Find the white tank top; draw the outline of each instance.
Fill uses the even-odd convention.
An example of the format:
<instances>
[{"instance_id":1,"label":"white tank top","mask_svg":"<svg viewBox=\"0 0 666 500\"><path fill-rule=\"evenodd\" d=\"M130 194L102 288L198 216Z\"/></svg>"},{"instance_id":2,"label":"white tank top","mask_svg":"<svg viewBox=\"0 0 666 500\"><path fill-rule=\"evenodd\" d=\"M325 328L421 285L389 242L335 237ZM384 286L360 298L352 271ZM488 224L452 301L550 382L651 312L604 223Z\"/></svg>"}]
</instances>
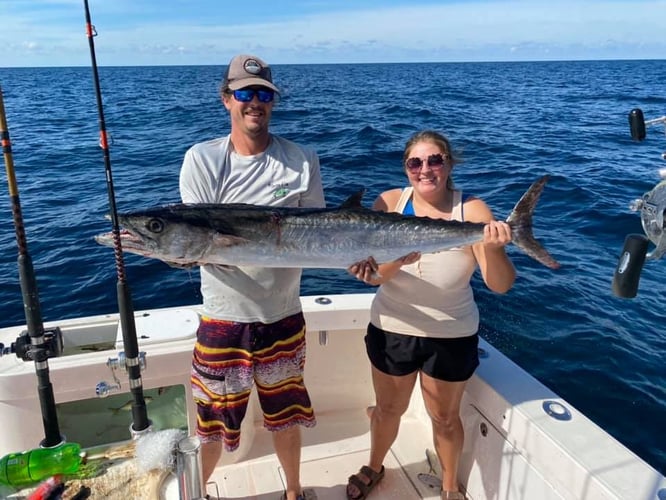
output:
<instances>
[{"instance_id":1,"label":"white tank top","mask_svg":"<svg viewBox=\"0 0 666 500\"><path fill-rule=\"evenodd\" d=\"M433 254L423 254L418 262L403 266L393 278L379 287L371 307L371 323L377 327L386 331L423 337L448 338L471 336L478 331L479 315L470 283L471 278L476 268L476 263L470 245ZM462 221L462 191L454 191L451 219ZM407 187L403 192L393 212L402 213L412 194L412 187Z\"/></svg>"}]
</instances>

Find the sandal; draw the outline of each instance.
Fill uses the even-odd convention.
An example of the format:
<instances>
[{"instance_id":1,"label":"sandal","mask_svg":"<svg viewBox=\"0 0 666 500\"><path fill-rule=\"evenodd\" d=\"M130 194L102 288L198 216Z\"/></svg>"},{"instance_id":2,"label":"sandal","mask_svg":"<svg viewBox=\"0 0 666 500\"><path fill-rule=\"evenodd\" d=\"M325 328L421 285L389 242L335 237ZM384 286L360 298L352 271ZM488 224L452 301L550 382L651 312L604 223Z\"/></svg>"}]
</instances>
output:
<instances>
[{"instance_id":1,"label":"sandal","mask_svg":"<svg viewBox=\"0 0 666 500\"><path fill-rule=\"evenodd\" d=\"M380 471L376 472L369 467L364 465L359 472L349 477L346 493L347 500L364 500L384 476L385 470L383 464ZM352 496L349 491L349 485L356 487L359 492L358 496ZM370 482L365 483L361 477L361 475L366 477Z\"/></svg>"},{"instance_id":2,"label":"sandal","mask_svg":"<svg viewBox=\"0 0 666 500\"><path fill-rule=\"evenodd\" d=\"M317 500L317 496L314 490L312 489L303 489L301 494L297 496L297 500ZM286 492L281 495L281 500L286 500Z\"/></svg>"}]
</instances>

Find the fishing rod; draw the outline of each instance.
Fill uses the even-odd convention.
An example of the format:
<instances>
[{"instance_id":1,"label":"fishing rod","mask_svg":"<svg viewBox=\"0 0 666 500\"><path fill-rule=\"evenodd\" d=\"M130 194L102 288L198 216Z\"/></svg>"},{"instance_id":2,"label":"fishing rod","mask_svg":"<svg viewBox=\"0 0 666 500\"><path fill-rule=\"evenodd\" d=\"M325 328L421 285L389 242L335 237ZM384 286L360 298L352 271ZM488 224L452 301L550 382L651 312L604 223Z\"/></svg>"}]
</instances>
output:
<instances>
[{"instance_id":1,"label":"fishing rod","mask_svg":"<svg viewBox=\"0 0 666 500\"><path fill-rule=\"evenodd\" d=\"M658 173L662 180L640 198L633 201L629 207L632 211L640 212L642 226L645 234L630 234L626 236L624 245L613 277L612 288L614 295L623 298L632 298L636 296L640 278L641 271L646 260L655 260L661 258L666 252L666 168L661 168ZM641 109L635 108L628 115L631 137L638 142L646 139L646 126L663 124L666 133L666 116L645 121L644 115ZM655 245L654 249L648 253L648 247L650 241ZM662 160L666 160L666 150L661 155Z\"/></svg>"},{"instance_id":2,"label":"fishing rod","mask_svg":"<svg viewBox=\"0 0 666 500\"><path fill-rule=\"evenodd\" d=\"M134 435L150 429L151 422L148 418L141 377L141 360L139 356L137 335L130 289L126 279L119 225L113 184L109 145L105 122L99 77L94 44L94 38L97 34L95 28L92 24L88 0L84 0L86 31L89 43L94 85L97 103L100 137L100 146L103 151L109 204L114 245L114 251L117 274L117 297L123 340L125 367L128 373L130 390L133 396L132 409L133 423L130 429ZM100 392L98 386L98 395L105 396L106 392Z\"/></svg>"},{"instance_id":3,"label":"fishing rod","mask_svg":"<svg viewBox=\"0 0 666 500\"><path fill-rule=\"evenodd\" d=\"M62 351L62 338L59 328L52 332L49 340L46 336L42 318L37 285L32 259L28 251L27 242L13 160L10 137L6 117L2 90L0 86L0 136L3 152L18 248L18 262L20 285L22 293L27 330L27 336L22 335L8 349L1 344L0 355L14 352L24 360L34 360L36 374L38 381L38 393L42 416L45 438L39 445L46 447L54 447L64 441L60 433L53 389L50 381L48 359L49 355L58 356Z\"/></svg>"}]
</instances>

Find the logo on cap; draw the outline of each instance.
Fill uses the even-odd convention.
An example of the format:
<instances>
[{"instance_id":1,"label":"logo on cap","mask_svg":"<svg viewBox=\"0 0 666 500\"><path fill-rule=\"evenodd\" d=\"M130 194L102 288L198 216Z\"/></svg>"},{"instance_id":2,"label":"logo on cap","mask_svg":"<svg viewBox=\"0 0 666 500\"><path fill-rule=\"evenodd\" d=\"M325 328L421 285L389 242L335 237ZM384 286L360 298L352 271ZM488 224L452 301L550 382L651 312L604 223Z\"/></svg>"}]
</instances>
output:
<instances>
[{"instance_id":1,"label":"logo on cap","mask_svg":"<svg viewBox=\"0 0 666 500\"><path fill-rule=\"evenodd\" d=\"M258 75L262 72L262 67L256 60L252 59L249 59L244 62L244 70L248 73L252 74L253 75Z\"/></svg>"}]
</instances>

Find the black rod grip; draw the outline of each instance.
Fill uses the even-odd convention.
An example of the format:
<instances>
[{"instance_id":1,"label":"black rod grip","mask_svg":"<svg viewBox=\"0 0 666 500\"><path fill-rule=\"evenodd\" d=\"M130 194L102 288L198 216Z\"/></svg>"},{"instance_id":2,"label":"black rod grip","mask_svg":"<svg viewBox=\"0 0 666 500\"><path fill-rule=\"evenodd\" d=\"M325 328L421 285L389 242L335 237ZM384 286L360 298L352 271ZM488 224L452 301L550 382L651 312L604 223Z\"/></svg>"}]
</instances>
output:
<instances>
[{"instance_id":1,"label":"black rod grip","mask_svg":"<svg viewBox=\"0 0 666 500\"><path fill-rule=\"evenodd\" d=\"M629 112L628 118L630 127L631 136L633 140L642 141L646 136L646 127L642 110L638 108L635 108Z\"/></svg>"},{"instance_id":2,"label":"black rod grip","mask_svg":"<svg viewBox=\"0 0 666 500\"><path fill-rule=\"evenodd\" d=\"M641 234L629 234L626 238L614 275L612 286L613 293L618 297L623 298L633 298L636 296L640 278L641 271L645 261L649 241L647 237Z\"/></svg>"}]
</instances>

